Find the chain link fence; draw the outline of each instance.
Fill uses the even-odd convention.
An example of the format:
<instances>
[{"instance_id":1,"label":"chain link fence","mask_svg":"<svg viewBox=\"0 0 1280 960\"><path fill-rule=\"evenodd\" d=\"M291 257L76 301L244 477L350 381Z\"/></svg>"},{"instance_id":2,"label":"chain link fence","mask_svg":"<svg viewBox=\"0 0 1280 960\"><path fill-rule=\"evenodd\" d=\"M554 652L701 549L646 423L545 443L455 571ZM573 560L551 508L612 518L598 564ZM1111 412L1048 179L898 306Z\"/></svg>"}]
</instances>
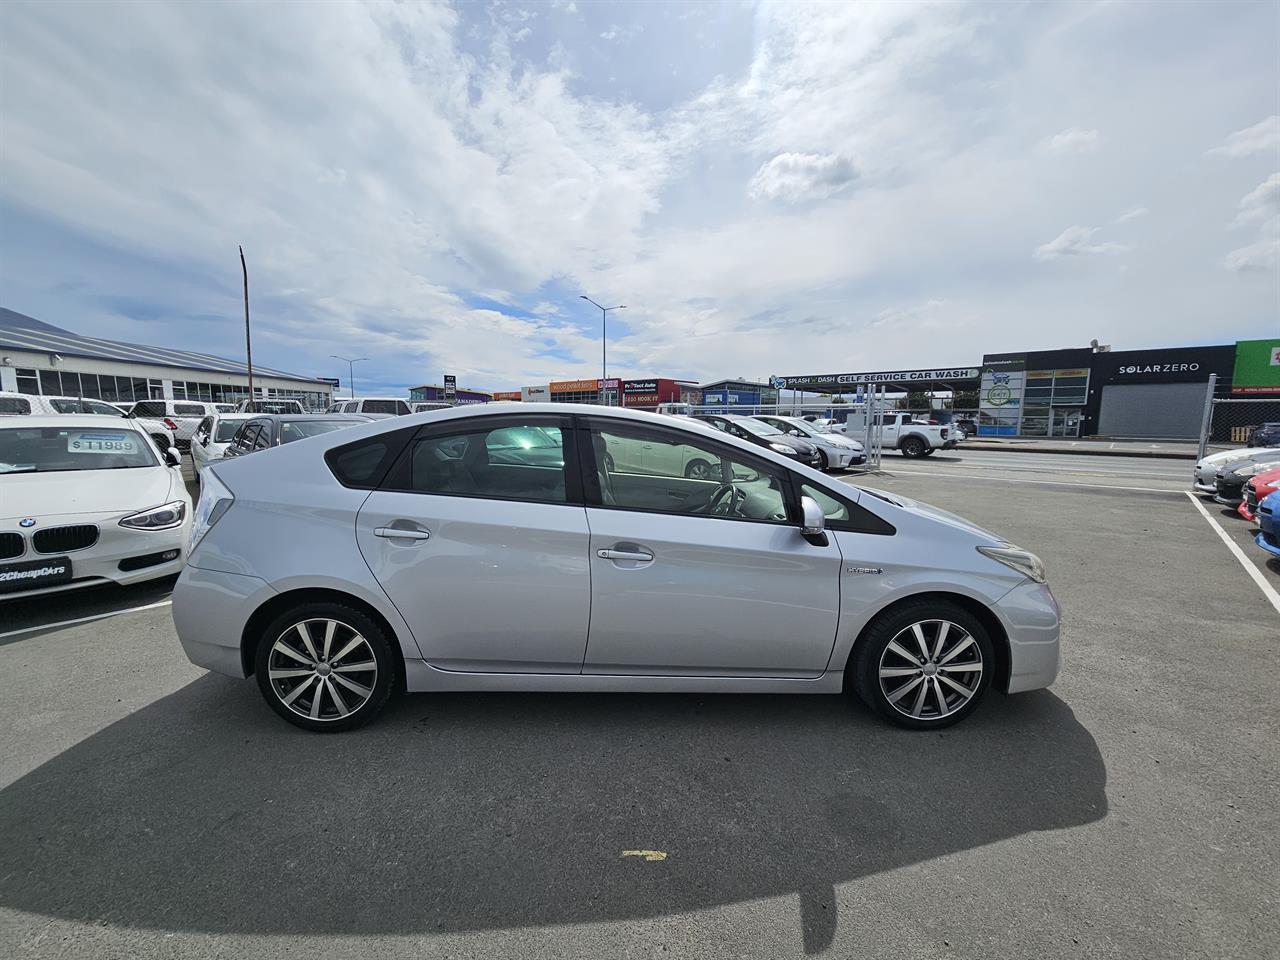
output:
<instances>
[{"instance_id":1,"label":"chain link fence","mask_svg":"<svg viewBox=\"0 0 1280 960\"><path fill-rule=\"evenodd\" d=\"M1264 446L1275 444L1275 439L1268 443L1260 442L1259 434L1267 424L1280 425L1280 399L1264 398L1235 398L1227 396L1214 396L1208 401L1201 437L1201 456L1221 451L1257 445Z\"/></svg>"}]
</instances>

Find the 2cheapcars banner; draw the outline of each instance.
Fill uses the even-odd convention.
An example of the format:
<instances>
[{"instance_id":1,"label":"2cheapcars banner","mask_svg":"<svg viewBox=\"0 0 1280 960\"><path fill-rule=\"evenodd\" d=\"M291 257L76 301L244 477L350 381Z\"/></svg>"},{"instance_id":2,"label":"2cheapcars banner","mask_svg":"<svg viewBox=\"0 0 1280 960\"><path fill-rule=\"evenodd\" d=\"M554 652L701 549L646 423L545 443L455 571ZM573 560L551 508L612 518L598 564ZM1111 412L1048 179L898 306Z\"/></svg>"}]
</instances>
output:
<instances>
[{"instance_id":1,"label":"2cheapcars banner","mask_svg":"<svg viewBox=\"0 0 1280 960\"><path fill-rule=\"evenodd\" d=\"M1266 394L1280 394L1280 339L1238 341L1236 345L1235 362L1232 383L1232 394L1237 395Z\"/></svg>"}]
</instances>

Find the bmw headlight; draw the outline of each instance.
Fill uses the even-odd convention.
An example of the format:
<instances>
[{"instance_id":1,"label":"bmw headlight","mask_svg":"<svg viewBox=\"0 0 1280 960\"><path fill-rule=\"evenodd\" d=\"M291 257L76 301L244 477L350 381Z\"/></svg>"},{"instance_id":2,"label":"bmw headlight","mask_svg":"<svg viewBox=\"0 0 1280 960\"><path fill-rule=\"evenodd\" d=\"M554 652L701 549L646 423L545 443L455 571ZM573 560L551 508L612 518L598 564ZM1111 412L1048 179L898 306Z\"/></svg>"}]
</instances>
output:
<instances>
[{"instance_id":1,"label":"bmw headlight","mask_svg":"<svg viewBox=\"0 0 1280 960\"><path fill-rule=\"evenodd\" d=\"M158 530L169 529L181 525L186 515L186 504L182 501L174 501L129 515L119 520L119 525L133 529L148 530Z\"/></svg>"},{"instance_id":2,"label":"bmw headlight","mask_svg":"<svg viewBox=\"0 0 1280 960\"><path fill-rule=\"evenodd\" d=\"M1038 583L1045 583L1045 565L1036 555L1015 546L1009 545L1004 547L978 546L977 550L984 555L999 562Z\"/></svg>"},{"instance_id":3,"label":"bmw headlight","mask_svg":"<svg viewBox=\"0 0 1280 960\"><path fill-rule=\"evenodd\" d=\"M234 500L234 495L219 479L212 469L206 468L201 478L201 490L199 500L194 512L190 546L190 550L194 550L199 543L212 527L226 512L231 506Z\"/></svg>"}]
</instances>

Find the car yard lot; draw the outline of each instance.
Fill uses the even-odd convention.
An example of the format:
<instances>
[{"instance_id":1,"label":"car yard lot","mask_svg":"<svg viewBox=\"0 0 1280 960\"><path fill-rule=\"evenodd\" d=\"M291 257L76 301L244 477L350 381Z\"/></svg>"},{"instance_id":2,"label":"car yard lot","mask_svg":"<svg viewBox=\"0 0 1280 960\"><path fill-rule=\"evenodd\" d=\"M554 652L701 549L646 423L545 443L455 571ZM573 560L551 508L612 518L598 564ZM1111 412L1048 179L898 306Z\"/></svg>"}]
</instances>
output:
<instances>
[{"instance_id":1,"label":"car yard lot","mask_svg":"<svg viewBox=\"0 0 1280 960\"><path fill-rule=\"evenodd\" d=\"M338 956L563 957L567 956L1258 957L1280 950L1278 679L1280 564L1265 564L1244 523L1220 505L1189 500L1191 461L958 450L917 462L887 454L882 475L857 481L928 501L1004 534L1044 558L1064 616L1062 675L1051 689L1009 698L994 693L962 726L924 734L895 729L845 698L684 695L419 695L402 700L373 725L350 734L317 737L279 723L252 686L190 667L173 634L164 584L0 605L0 953L9 956ZM1256 581L1220 537L1212 521L1239 547Z\"/></svg>"}]
</instances>

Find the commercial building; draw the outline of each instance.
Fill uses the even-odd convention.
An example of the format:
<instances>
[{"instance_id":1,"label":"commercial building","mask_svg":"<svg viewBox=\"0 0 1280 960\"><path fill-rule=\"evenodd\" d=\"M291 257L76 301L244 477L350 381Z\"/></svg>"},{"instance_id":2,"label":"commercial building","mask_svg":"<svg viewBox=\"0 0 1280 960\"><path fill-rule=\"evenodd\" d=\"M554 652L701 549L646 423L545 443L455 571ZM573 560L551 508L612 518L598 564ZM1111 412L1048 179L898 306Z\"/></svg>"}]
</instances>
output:
<instances>
[{"instance_id":1,"label":"commercial building","mask_svg":"<svg viewBox=\"0 0 1280 960\"><path fill-rule=\"evenodd\" d=\"M667 378L653 378L626 380L611 378L557 381L544 385L522 387L520 399L530 401L597 404L611 406L623 406L642 409L656 408L660 403L677 402L697 404L702 402L702 392L693 382Z\"/></svg>"},{"instance_id":2,"label":"commercial building","mask_svg":"<svg viewBox=\"0 0 1280 960\"><path fill-rule=\"evenodd\" d=\"M641 409L656 409L660 404L676 402L699 405L704 401L704 393L695 383L667 378L653 378L655 379L625 380L622 384L622 404L626 407Z\"/></svg>"},{"instance_id":3,"label":"commercial building","mask_svg":"<svg viewBox=\"0 0 1280 960\"><path fill-rule=\"evenodd\" d=\"M730 379L716 381L702 385L703 402L708 405L722 404L727 406L740 405L777 404L779 395L777 384L754 382L743 379Z\"/></svg>"},{"instance_id":4,"label":"commercial building","mask_svg":"<svg viewBox=\"0 0 1280 960\"><path fill-rule=\"evenodd\" d=\"M242 361L188 351L87 337L8 309L0 308L0 390L30 394L87 397L119 402L153 399L190 400L233 403L248 398L248 370ZM258 398L300 400L306 409L323 410L329 405L334 387L334 382L255 365L253 370L254 390Z\"/></svg>"},{"instance_id":5,"label":"commercial building","mask_svg":"<svg viewBox=\"0 0 1280 960\"><path fill-rule=\"evenodd\" d=\"M446 400L446 387L438 384L426 384L410 388L409 402L422 401L431 401L442 402ZM451 401L459 405L490 402L496 397L490 392L466 388L457 388Z\"/></svg>"},{"instance_id":6,"label":"commercial building","mask_svg":"<svg viewBox=\"0 0 1280 960\"><path fill-rule=\"evenodd\" d=\"M1199 435L1210 377L1217 375L1217 396L1280 397L1280 341L1276 340L1241 341L1234 344L1121 351L1096 346L1055 350L984 354L981 364L947 368L804 375L772 378L776 387L856 398L860 391L882 386L890 393L946 393L947 400L934 400L932 410L947 416L974 416L980 436L1064 437L1096 436L1191 440Z\"/></svg>"}]
</instances>

